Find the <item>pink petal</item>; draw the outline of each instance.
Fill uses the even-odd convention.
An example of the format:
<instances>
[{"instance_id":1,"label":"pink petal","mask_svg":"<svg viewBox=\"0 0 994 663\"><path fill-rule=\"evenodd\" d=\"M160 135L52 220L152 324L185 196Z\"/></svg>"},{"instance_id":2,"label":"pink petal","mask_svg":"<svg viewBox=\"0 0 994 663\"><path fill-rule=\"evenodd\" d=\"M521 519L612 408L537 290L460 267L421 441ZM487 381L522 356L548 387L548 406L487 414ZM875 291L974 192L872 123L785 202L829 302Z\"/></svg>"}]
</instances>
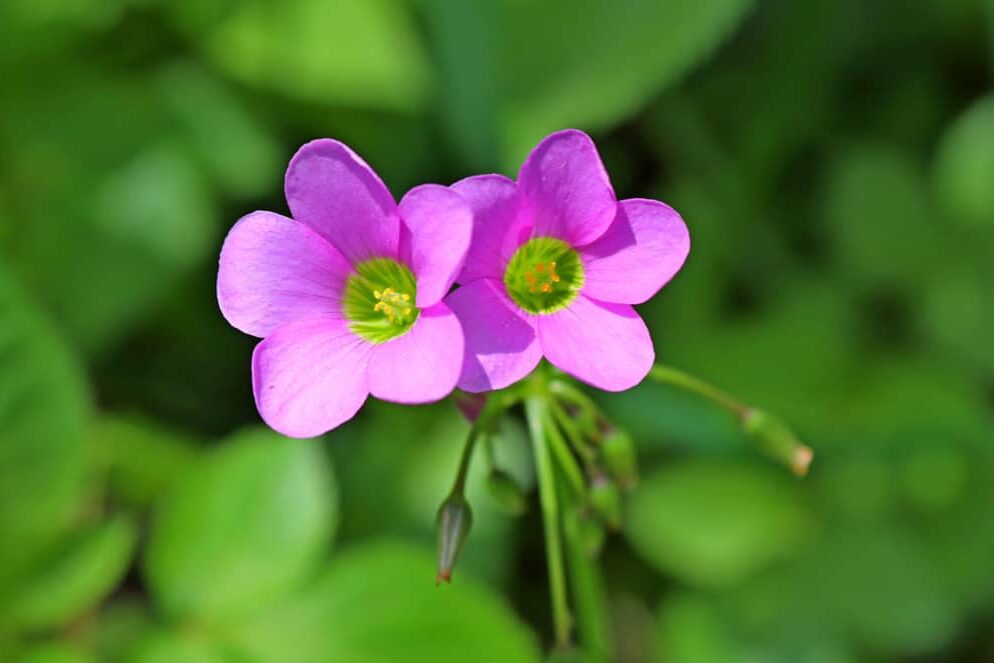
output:
<instances>
[{"instance_id":1,"label":"pink petal","mask_svg":"<svg viewBox=\"0 0 994 663\"><path fill-rule=\"evenodd\" d=\"M630 305L597 302L580 294L568 308L556 313L538 317L538 331L543 354L556 367L595 387L609 391L621 391L635 386L647 375L654 362L654 350L648 330L642 320Z\"/></svg>"},{"instance_id":2,"label":"pink petal","mask_svg":"<svg viewBox=\"0 0 994 663\"><path fill-rule=\"evenodd\" d=\"M253 336L264 337L281 327L296 320L341 317L340 297L350 266L336 249L304 225L286 217L271 212L257 211L244 217L230 230L221 250L217 287L218 302L224 317L236 328Z\"/></svg>"},{"instance_id":3,"label":"pink petal","mask_svg":"<svg viewBox=\"0 0 994 663\"><path fill-rule=\"evenodd\" d=\"M414 326L404 335L374 347L368 371L368 376L371 393L378 398L394 402L414 404L436 401L448 395L455 387L461 369L464 345L463 334L459 321L446 304L439 303L422 311Z\"/></svg>"},{"instance_id":4,"label":"pink petal","mask_svg":"<svg viewBox=\"0 0 994 663\"><path fill-rule=\"evenodd\" d=\"M275 430L290 437L313 437L326 432L351 419L363 404L368 394L367 369L372 346L361 339L350 330L344 320L324 319L297 322L280 329L257 345L252 360L253 387L257 408L264 421Z\"/></svg>"},{"instance_id":5,"label":"pink petal","mask_svg":"<svg viewBox=\"0 0 994 663\"><path fill-rule=\"evenodd\" d=\"M616 219L603 236L580 251L585 265L584 294L597 300L631 304L641 303L649 299L677 273L685 262L690 249L690 239L687 227L677 212L665 204L652 200L632 199L619 202Z\"/></svg>"},{"instance_id":6,"label":"pink petal","mask_svg":"<svg viewBox=\"0 0 994 663\"><path fill-rule=\"evenodd\" d=\"M547 136L531 153L522 166L518 178L519 187L530 216L534 221L533 236L549 236L561 239L575 246L580 246L596 240L607 230L615 216L617 200L593 141L583 132L576 130L565 130Z\"/></svg>"},{"instance_id":7,"label":"pink petal","mask_svg":"<svg viewBox=\"0 0 994 663\"><path fill-rule=\"evenodd\" d=\"M534 325L535 318L521 311L508 297L501 282L493 279L478 279L451 293L445 301L459 318L465 335L466 351L458 386L465 391L480 392L504 388L527 376L539 364L541 352Z\"/></svg>"},{"instance_id":8,"label":"pink petal","mask_svg":"<svg viewBox=\"0 0 994 663\"><path fill-rule=\"evenodd\" d=\"M447 294L461 268L469 246L473 227L473 212L463 198L449 188L437 185L428 184L414 188L405 195L400 204L400 212L406 232L402 232L405 255L417 279L416 305L424 309L438 303Z\"/></svg>"},{"instance_id":9,"label":"pink petal","mask_svg":"<svg viewBox=\"0 0 994 663\"><path fill-rule=\"evenodd\" d=\"M505 265L522 241L521 232L531 221L524 215L520 214L520 199L517 183L503 176L494 174L469 177L453 184L451 188L461 195L469 204L473 212L473 232L471 245L462 271L457 280L464 284L479 278L502 278Z\"/></svg>"},{"instance_id":10,"label":"pink petal","mask_svg":"<svg viewBox=\"0 0 994 663\"><path fill-rule=\"evenodd\" d=\"M330 242L347 258L354 263L373 257L393 257L397 255L400 232L400 218L395 201L376 173L352 150L338 141L320 138L301 147L291 160L285 176L285 193L293 217L311 228Z\"/></svg>"}]
</instances>

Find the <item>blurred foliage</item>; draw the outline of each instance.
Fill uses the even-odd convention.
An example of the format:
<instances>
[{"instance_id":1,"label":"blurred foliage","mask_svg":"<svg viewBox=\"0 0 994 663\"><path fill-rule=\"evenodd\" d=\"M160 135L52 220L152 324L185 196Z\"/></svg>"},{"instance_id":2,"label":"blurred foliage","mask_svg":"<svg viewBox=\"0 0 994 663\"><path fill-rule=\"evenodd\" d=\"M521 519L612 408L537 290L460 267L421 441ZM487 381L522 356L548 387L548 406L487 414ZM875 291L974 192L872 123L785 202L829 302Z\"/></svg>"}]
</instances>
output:
<instances>
[{"instance_id":1,"label":"blurred foliage","mask_svg":"<svg viewBox=\"0 0 994 663\"><path fill-rule=\"evenodd\" d=\"M535 661L550 632L540 528L535 508L515 520L488 496L485 463L474 463L468 489L476 520L453 587L433 588L433 517L452 480L466 426L450 403L416 409L371 402L354 422L318 441L291 442L259 428L248 381L252 340L227 327L214 302L215 259L225 230L253 208L283 211L282 168L299 143L318 136L340 137L365 156L397 194L422 181L450 182L475 172L514 172L523 154L548 131L573 125L593 132L620 196L660 197L682 211L695 243L687 268L642 312L653 330L659 357L705 377L791 422L817 453L810 477L800 482L758 456L726 415L687 395L654 384L597 398L639 446L642 481L627 501L622 536L609 537L602 558L619 662L982 660L994 655L994 305L994 5L985 0L791 2L787 0L282 0L0 0L0 595L0 662ZM522 422L509 418L492 444L496 463L529 492L534 482Z\"/></svg>"}]
</instances>

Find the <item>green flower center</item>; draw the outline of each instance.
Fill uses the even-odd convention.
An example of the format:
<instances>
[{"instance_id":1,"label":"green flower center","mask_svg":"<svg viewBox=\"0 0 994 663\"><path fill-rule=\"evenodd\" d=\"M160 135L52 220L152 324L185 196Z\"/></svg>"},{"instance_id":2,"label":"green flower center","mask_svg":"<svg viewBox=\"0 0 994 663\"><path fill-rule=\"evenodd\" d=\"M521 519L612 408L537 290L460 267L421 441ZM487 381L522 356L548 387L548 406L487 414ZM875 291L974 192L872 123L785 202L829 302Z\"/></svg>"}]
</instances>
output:
<instances>
[{"instance_id":1,"label":"green flower center","mask_svg":"<svg viewBox=\"0 0 994 663\"><path fill-rule=\"evenodd\" d=\"M584 269L579 254L563 241L548 237L532 238L516 250L507 265L504 276L504 283L511 298L525 311L535 314L547 314L563 309L573 301L584 283Z\"/></svg>"},{"instance_id":2,"label":"green flower center","mask_svg":"<svg viewBox=\"0 0 994 663\"><path fill-rule=\"evenodd\" d=\"M388 258L374 258L355 265L354 272L347 278L343 299L343 311L352 331L370 342L382 343L400 336L407 332L418 318L420 311L415 305L416 295L416 281L410 269L398 262Z\"/></svg>"}]
</instances>

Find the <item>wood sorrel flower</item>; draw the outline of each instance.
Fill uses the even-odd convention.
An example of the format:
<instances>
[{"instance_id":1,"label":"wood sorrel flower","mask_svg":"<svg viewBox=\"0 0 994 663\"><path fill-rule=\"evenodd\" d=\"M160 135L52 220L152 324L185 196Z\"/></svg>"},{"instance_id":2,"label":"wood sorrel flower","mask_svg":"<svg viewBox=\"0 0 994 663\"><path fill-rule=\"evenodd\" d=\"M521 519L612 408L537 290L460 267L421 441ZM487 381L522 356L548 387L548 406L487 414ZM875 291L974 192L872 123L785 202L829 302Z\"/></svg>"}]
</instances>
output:
<instances>
[{"instance_id":1,"label":"wood sorrel flower","mask_svg":"<svg viewBox=\"0 0 994 663\"><path fill-rule=\"evenodd\" d=\"M445 300L461 320L466 337L466 354L458 386L470 393L503 388L531 373L543 356L559 368L596 387L612 391L628 389L644 379L655 359L649 332L631 305L647 301L681 269L690 249L689 233L681 217L663 202L641 199L617 200L592 140L581 131L567 130L549 135L534 149L522 166L516 182L499 175L472 176L451 187L469 202L475 215L472 243L458 281L462 286Z\"/></svg>"},{"instance_id":2,"label":"wood sorrel flower","mask_svg":"<svg viewBox=\"0 0 994 663\"><path fill-rule=\"evenodd\" d=\"M445 397L456 385L463 357L463 335L458 320L442 300L461 267L471 239L472 211L459 195L443 186L423 185L410 190L398 205L375 172L357 155L339 141L322 139L305 144L290 161L285 180L285 193L293 219L272 212L256 211L242 218L229 232L221 252L217 289L220 307L227 320L241 331L264 339L254 350L252 362L253 388L257 407L264 421L277 431L293 437L308 437L324 433L353 417L369 395L400 403L424 403Z\"/></svg>"}]
</instances>

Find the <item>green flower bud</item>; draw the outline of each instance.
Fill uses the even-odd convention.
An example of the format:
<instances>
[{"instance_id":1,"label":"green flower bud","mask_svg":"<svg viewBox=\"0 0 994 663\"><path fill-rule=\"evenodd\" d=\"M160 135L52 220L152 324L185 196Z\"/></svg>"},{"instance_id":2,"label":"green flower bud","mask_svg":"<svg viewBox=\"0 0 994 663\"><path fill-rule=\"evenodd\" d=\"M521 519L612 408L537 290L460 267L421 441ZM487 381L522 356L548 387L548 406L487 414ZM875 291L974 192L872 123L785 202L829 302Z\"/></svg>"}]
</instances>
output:
<instances>
[{"instance_id":1,"label":"green flower bud","mask_svg":"<svg viewBox=\"0 0 994 663\"><path fill-rule=\"evenodd\" d=\"M469 505L464 496L460 494L451 494L443 503L438 512L436 521L437 533L437 571L436 584L443 582L450 583L452 572L459 554L471 528L472 522L472 513Z\"/></svg>"},{"instance_id":2,"label":"green flower bud","mask_svg":"<svg viewBox=\"0 0 994 663\"><path fill-rule=\"evenodd\" d=\"M607 468L617 481L622 489L627 491L633 489L638 483L637 457L632 439L625 431L610 428L605 433L601 443L601 452Z\"/></svg>"},{"instance_id":3,"label":"green flower bud","mask_svg":"<svg viewBox=\"0 0 994 663\"><path fill-rule=\"evenodd\" d=\"M527 501L523 492L513 477L501 470L495 469L490 472L487 481L487 487L491 496L501 509L510 515L519 516L527 511Z\"/></svg>"},{"instance_id":4,"label":"green flower bud","mask_svg":"<svg viewBox=\"0 0 994 663\"><path fill-rule=\"evenodd\" d=\"M621 495L617 485L605 475L599 474L592 479L590 486L589 495L590 503L594 510L610 528L616 530L620 529L622 520L621 513Z\"/></svg>"},{"instance_id":5,"label":"green flower bud","mask_svg":"<svg viewBox=\"0 0 994 663\"><path fill-rule=\"evenodd\" d=\"M792 431L779 419L764 411L756 409L750 409L743 414L742 423L744 432L754 439L761 448L772 457L784 463L798 476L804 476L807 472L814 452L808 447L800 443Z\"/></svg>"}]
</instances>

